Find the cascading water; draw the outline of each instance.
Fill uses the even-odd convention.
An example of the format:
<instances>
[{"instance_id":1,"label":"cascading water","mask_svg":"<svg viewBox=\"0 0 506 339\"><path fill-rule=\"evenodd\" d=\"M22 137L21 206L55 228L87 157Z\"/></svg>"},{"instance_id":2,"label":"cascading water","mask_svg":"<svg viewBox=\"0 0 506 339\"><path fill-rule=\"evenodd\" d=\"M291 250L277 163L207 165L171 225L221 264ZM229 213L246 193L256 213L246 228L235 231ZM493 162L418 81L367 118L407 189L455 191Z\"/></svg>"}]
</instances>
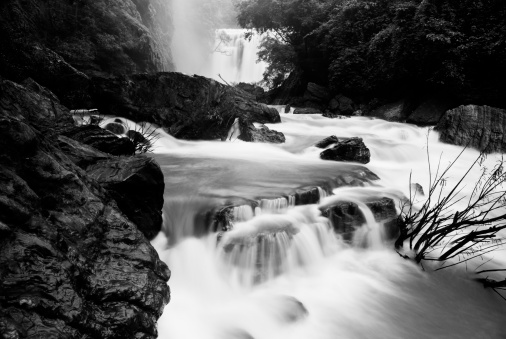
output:
<instances>
[{"instance_id":1,"label":"cascading water","mask_svg":"<svg viewBox=\"0 0 506 339\"><path fill-rule=\"evenodd\" d=\"M157 142L154 156L161 165L166 177L165 230L152 243L171 269L172 299L159 322L159 338L319 338L503 338L506 331L504 316L506 304L493 293L471 280L465 267L428 273L412 262L402 259L383 239L381 222L377 222L365 202L372 197L387 197L396 199L403 194L409 195L410 177L427 191L428 169L426 153L428 146L434 162L442 151L446 162L452 160L462 148L439 143L437 134L426 128L363 118L333 120L316 115L300 115L282 114L282 123L268 126L285 134L287 142L281 145L256 144L241 142L181 141L165 136ZM371 152L371 162L366 166L382 178L378 182L360 187L333 188L333 195L326 197L328 189L319 189L320 203L295 207L295 190L300 187L331 186L339 172L345 177L364 170L355 164L321 161L314 143L330 135L362 137ZM328 219L319 211L337 201L355 202L367 221L356 232L352 243L344 242L333 230ZM232 206L233 229L219 234L209 230L209 212L216 206ZM448 186L463 173L478 154L475 150L466 150L453 170ZM497 157L490 155L485 164L492 164ZM472 187L466 187L462 194L470 194Z\"/></svg>"}]
</instances>

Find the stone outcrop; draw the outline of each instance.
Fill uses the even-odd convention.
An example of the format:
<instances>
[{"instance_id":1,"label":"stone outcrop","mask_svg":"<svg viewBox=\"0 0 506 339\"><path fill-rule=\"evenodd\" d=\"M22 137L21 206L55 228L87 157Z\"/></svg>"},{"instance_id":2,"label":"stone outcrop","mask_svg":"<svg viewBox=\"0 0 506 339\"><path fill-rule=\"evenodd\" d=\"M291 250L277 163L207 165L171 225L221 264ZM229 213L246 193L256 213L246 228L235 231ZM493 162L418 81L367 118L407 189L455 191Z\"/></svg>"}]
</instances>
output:
<instances>
[{"instance_id":1,"label":"stone outcrop","mask_svg":"<svg viewBox=\"0 0 506 339\"><path fill-rule=\"evenodd\" d=\"M502 152L506 152L506 136L505 132L506 126L506 110L486 106L469 105L465 106L460 106L454 109L447 111L435 128L440 134L440 140L443 142L463 146L473 147L485 153Z\"/></svg>"},{"instance_id":2,"label":"stone outcrop","mask_svg":"<svg viewBox=\"0 0 506 339\"><path fill-rule=\"evenodd\" d=\"M286 140L284 134L280 132L270 129L266 126L262 124L258 128L253 125L255 124L250 123L245 126L240 126L241 133L238 138L241 140L251 142L277 143L284 143Z\"/></svg>"},{"instance_id":3,"label":"stone outcrop","mask_svg":"<svg viewBox=\"0 0 506 339\"><path fill-rule=\"evenodd\" d=\"M362 138L350 138L338 142L334 147L327 149L320 153L320 158L324 160L344 161L355 162L366 164L370 161L370 152L363 142Z\"/></svg>"},{"instance_id":4,"label":"stone outcrop","mask_svg":"<svg viewBox=\"0 0 506 339\"><path fill-rule=\"evenodd\" d=\"M0 6L0 44L2 48L0 55L0 74L9 79L19 82L29 77L53 91L65 105L80 103L84 107L89 101L86 94L90 76L101 74L121 74L137 72L151 72L173 69L170 47L173 31L172 8L171 1L159 0L124 0L71 1L57 0L42 2L34 0L4 0Z\"/></svg>"},{"instance_id":5,"label":"stone outcrop","mask_svg":"<svg viewBox=\"0 0 506 339\"><path fill-rule=\"evenodd\" d=\"M0 162L0 300L0 329L4 337L15 338L157 338L156 323L170 297L167 283L171 273L136 225L123 214L110 193L81 167L111 156L59 134L72 126L73 120L67 109L50 98L34 92L12 82L0 80Z\"/></svg>"},{"instance_id":6,"label":"stone outcrop","mask_svg":"<svg viewBox=\"0 0 506 339\"><path fill-rule=\"evenodd\" d=\"M95 104L102 114L126 117L136 121L146 121L163 127L172 135L181 139L201 140L226 139L229 130L236 119L243 125L256 122L261 123L273 123L280 122L280 117L277 110L252 100L251 96L244 92L235 88L223 85L211 79L198 76L191 77L178 73L159 73L155 74L139 74L130 76L99 78L93 79L93 95Z\"/></svg>"},{"instance_id":7,"label":"stone outcrop","mask_svg":"<svg viewBox=\"0 0 506 339\"><path fill-rule=\"evenodd\" d=\"M125 137L119 138L113 133L107 130L103 129L96 125L84 125L72 128L64 132L64 135L82 143L89 145L101 151L114 155L133 155L135 152L135 145L130 139Z\"/></svg>"},{"instance_id":8,"label":"stone outcrop","mask_svg":"<svg viewBox=\"0 0 506 339\"><path fill-rule=\"evenodd\" d=\"M238 84L234 86L234 87L243 91L251 95L254 100L261 100L261 98L265 95L265 91L262 87L252 84L244 83L242 82Z\"/></svg>"},{"instance_id":9,"label":"stone outcrop","mask_svg":"<svg viewBox=\"0 0 506 339\"><path fill-rule=\"evenodd\" d=\"M353 234L356 228L365 223L365 218L358 205L352 202L343 201L329 207L327 206L322 210L322 214L331 220L336 233L341 234L345 240L351 240ZM398 220L398 215L396 210L394 200L384 197L382 198L371 198L366 204L373 214L376 221L383 223L386 232L385 237L391 240L398 236L399 231Z\"/></svg>"}]
</instances>

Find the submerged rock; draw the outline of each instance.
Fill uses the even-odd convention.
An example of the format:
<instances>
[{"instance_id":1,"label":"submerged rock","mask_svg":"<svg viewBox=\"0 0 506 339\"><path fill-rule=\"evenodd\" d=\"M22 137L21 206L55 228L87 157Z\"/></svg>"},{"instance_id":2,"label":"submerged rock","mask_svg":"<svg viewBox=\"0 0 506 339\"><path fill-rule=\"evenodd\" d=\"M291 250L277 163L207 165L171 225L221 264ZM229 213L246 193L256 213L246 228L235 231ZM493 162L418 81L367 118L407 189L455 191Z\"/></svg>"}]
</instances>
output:
<instances>
[{"instance_id":1,"label":"submerged rock","mask_svg":"<svg viewBox=\"0 0 506 339\"><path fill-rule=\"evenodd\" d=\"M93 78L93 97L96 104L103 114L125 117L137 121L146 121L162 127L175 137L183 139L225 140L232 125L237 118L241 124L255 123L273 123L280 122L280 117L277 110L257 102L248 94L242 91L201 76L189 76L179 73L158 73L154 74L139 74L130 76Z\"/></svg>"},{"instance_id":2,"label":"submerged rock","mask_svg":"<svg viewBox=\"0 0 506 339\"><path fill-rule=\"evenodd\" d=\"M346 140L338 142L333 148L327 149L320 153L320 158L324 160L344 161L355 162L366 164L370 161L370 152L363 142L362 138L351 138Z\"/></svg>"},{"instance_id":3,"label":"submerged rock","mask_svg":"<svg viewBox=\"0 0 506 339\"><path fill-rule=\"evenodd\" d=\"M0 85L0 116L2 133L0 153L0 234L0 329L4 337L17 338L121 338L157 338L156 323L170 297L167 281L171 273L142 233L120 210L115 202L102 186L71 160L81 152L91 158L92 149L84 147L68 155L60 145L66 141L68 149L77 142L57 134L73 126L73 120L68 111L50 98L33 92L12 82L1 80ZM96 153L99 159L105 153Z\"/></svg>"},{"instance_id":4,"label":"submerged rock","mask_svg":"<svg viewBox=\"0 0 506 339\"><path fill-rule=\"evenodd\" d=\"M341 201L330 207L326 206L322 211L323 215L330 219L336 233L341 234L345 240L351 240L355 229L365 223L365 218L363 214L360 210L357 204L353 202ZM376 221L383 223L386 233L385 235L387 239L392 240L399 234L398 219L398 215L396 210L394 201L392 199L384 197L385 198L372 199L366 203L367 207L370 208Z\"/></svg>"},{"instance_id":5,"label":"submerged rock","mask_svg":"<svg viewBox=\"0 0 506 339\"><path fill-rule=\"evenodd\" d=\"M304 108L296 108L293 113L294 114L322 114L322 112L321 110L317 108L306 107Z\"/></svg>"},{"instance_id":6,"label":"submerged rock","mask_svg":"<svg viewBox=\"0 0 506 339\"><path fill-rule=\"evenodd\" d=\"M465 106L460 106L454 109L447 111L435 128L440 134L440 141L456 145L472 147L486 153L499 152L506 152L506 110L486 106L469 105Z\"/></svg>"}]
</instances>

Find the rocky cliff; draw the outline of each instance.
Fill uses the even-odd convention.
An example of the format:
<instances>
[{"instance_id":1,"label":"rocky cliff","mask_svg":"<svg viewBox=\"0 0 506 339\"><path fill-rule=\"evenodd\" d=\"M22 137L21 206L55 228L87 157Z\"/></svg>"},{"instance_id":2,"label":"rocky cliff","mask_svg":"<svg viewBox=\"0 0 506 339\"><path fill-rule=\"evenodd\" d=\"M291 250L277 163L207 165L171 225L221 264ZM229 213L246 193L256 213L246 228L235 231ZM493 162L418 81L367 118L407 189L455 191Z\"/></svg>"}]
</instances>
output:
<instances>
[{"instance_id":1,"label":"rocky cliff","mask_svg":"<svg viewBox=\"0 0 506 339\"><path fill-rule=\"evenodd\" d=\"M129 194L120 183L123 173L116 171L116 176L108 175L108 168L121 166L123 172L130 166L125 164L133 159L132 173L143 173L138 169L146 166L161 175L160 169L146 157L125 158L115 157L61 135L74 126L69 111L51 96L37 93L15 83L0 79L0 197L0 332L4 338L156 338L156 322L170 296L167 282L171 273L134 222L123 212L122 199Z\"/></svg>"},{"instance_id":2,"label":"rocky cliff","mask_svg":"<svg viewBox=\"0 0 506 339\"><path fill-rule=\"evenodd\" d=\"M77 0L69 1L61 0L37 1L5 0L0 3L0 74L9 79L19 82L29 77L54 91L66 105L78 99L83 100L81 89L87 86L87 76L103 74L127 74L139 72L150 72L173 69L170 48L172 35L171 0L107 0L87 1Z\"/></svg>"}]
</instances>

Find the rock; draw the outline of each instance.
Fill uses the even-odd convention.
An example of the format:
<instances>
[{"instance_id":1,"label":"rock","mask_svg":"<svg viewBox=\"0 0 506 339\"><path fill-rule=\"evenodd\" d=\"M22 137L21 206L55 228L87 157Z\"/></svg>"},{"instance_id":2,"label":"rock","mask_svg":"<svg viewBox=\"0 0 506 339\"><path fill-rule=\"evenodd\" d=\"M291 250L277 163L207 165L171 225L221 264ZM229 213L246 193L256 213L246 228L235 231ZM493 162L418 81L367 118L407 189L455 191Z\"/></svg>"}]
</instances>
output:
<instances>
[{"instance_id":1,"label":"rock","mask_svg":"<svg viewBox=\"0 0 506 339\"><path fill-rule=\"evenodd\" d=\"M50 99L9 81L0 80L0 115L2 134L0 152L0 233L0 330L5 338L37 338L43 336L49 338L157 338L156 323L170 297L168 282L170 272L148 241L137 228L119 209L116 203L104 189L82 169L72 162L60 145L59 132L73 127L73 121L69 112ZM70 145L76 142L63 138Z\"/></svg>"},{"instance_id":2,"label":"rock","mask_svg":"<svg viewBox=\"0 0 506 339\"><path fill-rule=\"evenodd\" d=\"M397 102L385 105L371 111L368 115L374 117L382 119L389 121L404 121L407 115L408 111L408 106L406 102L401 100Z\"/></svg>"},{"instance_id":3,"label":"rock","mask_svg":"<svg viewBox=\"0 0 506 339\"><path fill-rule=\"evenodd\" d=\"M211 79L198 76L191 77L178 73L157 73L155 74L140 74L124 77L94 78L94 98L96 105L103 114L119 116L131 119L135 121L146 121L165 128L169 133L178 138L183 139L225 140L232 125L237 118L241 124L257 122L262 123L271 123L280 122L280 117L277 110L252 100L250 96L242 91L219 83Z\"/></svg>"},{"instance_id":4,"label":"rock","mask_svg":"<svg viewBox=\"0 0 506 339\"><path fill-rule=\"evenodd\" d=\"M504 133L506 126L506 110L486 106L468 105L466 106L460 106L454 109L447 111L435 128L440 134L440 141L456 145L472 147L486 153L499 152L506 152L506 134Z\"/></svg>"},{"instance_id":5,"label":"rock","mask_svg":"<svg viewBox=\"0 0 506 339\"><path fill-rule=\"evenodd\" d=\"M414 197L424 197L425 195L423 188L420 184L416 183L412 183L410 186L411 191L411 195Z\"/></svg>"},{"instance_id":6,"label":"rock","mask_svg":"<svg viewBox=\"0 0 506 339\"><path fill-rule=\"evenodd\" d=\"M330 111L326 111L326 112L322 114L322 116L327 118L334 119L345 119L350 117L346 116L329 112Z\"/></svg>"},{"instance_id":7,"label":"rock","mask_svg":"<svg viewBox=\"0 0 506 339\"><path fill-rule=\"evenodd\" d=\"M102 185L111 195L116 201L120 210L132 221L136 224L139 230L149 239L153 239L161 230L162 220L163 195L165 186L162 172L159 166L153 159L142 156L137 156L133 157L127 157L107 159L99 161L85 168L88 175Z\"/></svg>"},{"instance_id":8,"label":"rock","mask_svg":"<svg viewBox=\"0 0 506 339\"><path fill-rule=\"evenodd\" d=\"M89 76L100 74L119 74L173 70L174 68L171 57L171 40L173 32L172 6L170 2L158 0L129 0L121 1L99 0L91 2L71 2L60 0L43 3L33 0L5 0L0 9L0 41L2 52L0 56L0 73L11 80L21 81L29 77L56 93L64 105L76 104L83 105L89 102L85 94L88 84ZM47 13L57 13L57 19Z\"/></svg>"},{"instance_id":9,"label":"rock","mask_svg":"<svg viewBox=\"0 0 506 339\"><path fill-rule=\"evenodd\" d=\"M291 106L287 104L284 109L284 113L290 113L291 109Z\"/></svg>"},{"instance_id":10,"label":"rock","mask_svg":"<svg viewBox=\"0 0 506 339\"><path fill-rule=\"evenodd\" d=\"M303 78L303 70L297 69L292 71L288 77L283 82L280 86L269 91L265 95L262 101L274 105L282 105L291 104L293 107L293 102L298 98L302 97L307 87L307 82Z\"/></svg>"},{"instance_id":11,"label":"rock","mask_svg":"<svg viewBox=\"0 0 506 339\"><path fill-rule=\"evenodd\" d=\"M304 94L304 99L311 101L327 103L329 99L329 92L327 88L319 85L315 83L309 82L307 86L306 90Z\"/></svg>"},{"instance_id":12,"label":"rock","mask_svg":"<svg viewBox=\"0 0 506 339\"><path fill-rule=\"evenodd\" d=\"M124 125L120 123L114 122L110 123L108 123L108 124L104 126L104 129L109 131L117 135L121 135L126 133L125 129L126 129Z\"/></svg>"},{"instance_id":13,"label":"rock","mask_svg":"<svg viewBox=\"0 0 506 339\"><path fill-rule=\"evenodd\" d=\"M234 86L234 87L239 89L251 95L254 100L258 100L264 96L265 95L265 91L262 87L252 84L251 84L240 82L240 83Z\"/></svg>"},{"instance_id":14,"label":"rock","mask_svg":"<svg viewBox=\"0 0 506 339\"><path fill-rule=\"evenodd\" d=\"M362 138L351 138L340 142L332 148L324 150L320 155L320 158L324 160L344 161L357 162L367 164L370 160L370 152L363 142Z\"/></svg>"},{"instance_id":15,"label":"rock","mask_svg":"<svg viewBox=\"0 0 506 339\"><path fill-rule=\"evenodd\" d=\"M150 150L151 150L152 146L151 142L141 133L138 131L132 130L127 131L127 136L133 143L137 152L140 153L145 153ZM153 134L152 138L156 138L155 134L154 136Z\"/></svg>"},{"instance_id":16,"label":"rock","mask_svg":"<svg viewBox=\"0 0 506 339\"><path fill-rule=\"evenodd\" d=\"M270 130L267 126L261 125L258 129L252 124L250 123L245 126L240 125L240 129L241 133L238 138L241 140L251 142L258 142L279 143L283 143L286 141L283 133L274 130Z\"/></svg>"},{"instance_id":17,"label":"rock","mask_svg":"<svg viewBox=\"0 0 506 339\"><path fill-rule=\"evenodd\" d=\"M63 135L82 143L93 147L101 151L114 155L133 155L135 152L135 147L131 140L127 138L119 138L114 134L95 125L85 125L66 130Z\"/></svg>"},{"instance_id":18,"label":"rock","mask_svg":"<svg viewBox=\"0 0 506 339\"><path fill-rule=\"evenodd\" d=\"M358 205L352 202L342 201L332 206L325 206L322 211L323 215L331 220L336 233L341 234L345 240L351 240L355 229L365 223L365 218ZM384 197L382 198L371 198L366 204L371 210L376 221L383 223L386 232L385 236L389 240L395 239L399 232L398 221L398 215L396 210L394 200Z\"/></svg>"},{"instance_id":19,"label":"rock","mask_svg":"<svg viewBox=\"0 0 506 339\"><path fill-rule=\"evenodd\" d=\"M295 205L300 205L317 204L320 200L321 199L320 192L317 187L315 187L308 190L309 189L299 189L295 194Z\"/></svg>"},{"instance_id":20,"label":"rock","mask_svg":"<svg viewBox=\"0 0 506 339\"><path fill-rule=\"evenodd\" d=\"M316 108L304 107L306 108L296 108L293 113L294 114L322 114L322 112L320 109Z\"/></svg>"},{"instance_id":21,"label":"rock","mask_svg":"<svg viewBox=\"0 0 506 339\"><path fill-rule=\"evenodd\" d=\"M345 115L352 115L355 110L353 101L349 98L341 94L339 94L330 100L329 105L329 110L334 113Z\"/></svg>"},{"instance_id":22,"label":"rock","mask_svg":"<svg viewBox=\"0 0 506 339\"><path fill-rule=\"evenodd\" d=\"M60 103L60 102L56 95L48 89L40 85L31 78L27 78L20 84L31 91L43 96L45 96L54 102Z\"/></svg>"},{"instance_id":23,"label":"rock","mask_svg":"<svg viewBox=\"0 0 506 339\"><path fill-rule=\"evenodd\" d=\"M431 126L436 125L447 110L453 107L452 103L451 101L436 97L432 97L425 100L410 114L406 120L406 122L414 124L421 126Z\"/></svg>"},{"instance_id":24,"label":"rock","mask_svg":"<svg viewBox=\"0 0 506 339\"><path fill-rule=\"evenodd\" d=\"M322 149L326 148L331 145L339 142L339 139L334 135L333 135L323 139L315 144L315 147L322 148Z\"/></svg>"}]
</instances>

